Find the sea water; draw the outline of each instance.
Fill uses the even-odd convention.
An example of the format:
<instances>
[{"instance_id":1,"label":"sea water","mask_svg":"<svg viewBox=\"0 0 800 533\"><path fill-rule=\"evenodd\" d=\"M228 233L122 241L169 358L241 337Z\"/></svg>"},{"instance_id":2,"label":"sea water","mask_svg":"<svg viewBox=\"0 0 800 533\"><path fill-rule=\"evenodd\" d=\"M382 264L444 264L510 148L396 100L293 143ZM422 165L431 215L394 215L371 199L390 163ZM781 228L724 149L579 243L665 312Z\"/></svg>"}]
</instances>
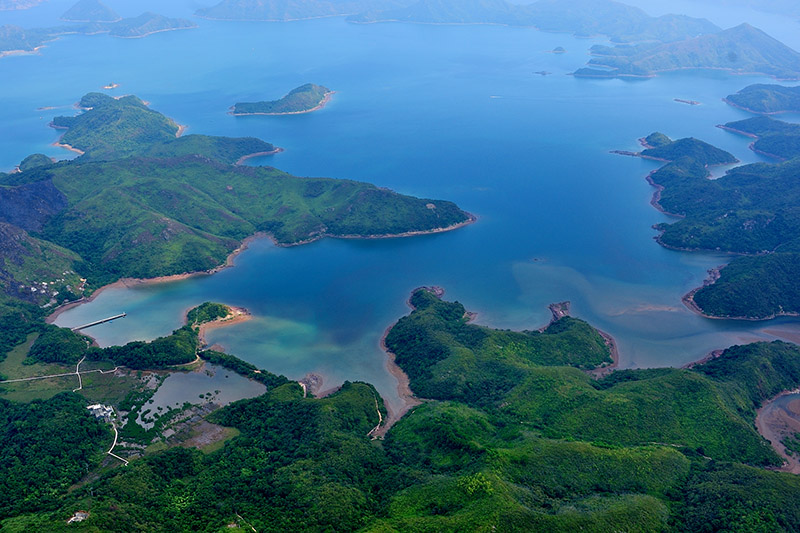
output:
<instances>
[{"instance_id":1,"label":"sea water","mask_svg":"<svg viewBox=\"0 0 800 533\"><path fill-rule=\"evenodd\" d=\"M409 311L405 303L413 287L437 284L478 315L478 323L500 328L529 329L548 323L548 303L570 299L573 313L617 338L623 368L683 365L732 344L800 335L797 319L779 319L764 323L708 320L685 309L680 296L703 282L707 270L730 261L730 256L669 251L654 243L652 224L670 220L649 205L653 190L643 179L657 163L611 154L611 150L638 150L637 138L658 130L674 138L695 136L729 151L745 163L765 160L748 149L749 140L714 127L749 115L722 102L722 97L766 78L722 73L679 72L637 81L580 79L567 75L586 63L590 45L605 42L511 27L395 24L355 25L333 18L289 23L249 23L197 20L198 28L130 40L99 36L69 36L48 45L38 55L0 58L0 142L0 169L10 169L30 153L41 152L64 159L72 155L51 145L60 134L46 126L55 115L75 113L71 106L84 94L113 81L121 86L108 94L135 94L195 133L231 136L257 136L287 150L249 163L274 166L297 175L358 179L420 197L451 200L480 217L477 223L453 232L412 238L362 241L329 239L293 248L277 248L266 240L255 241L226 271L172 283L109 289L92 301L60 315L58 325L72 326L126 311L127 318L90 329L102 346L165 335L181 325L186 309L208 300L249 308L254 320L210 332L207 340L262 368L297 380L312 371L325 377L323 389L352 379L372 382L391 405L399 403L394 380L378 343L386 328ZM315 113L281 117L233 117L226 112L236 102L277 98L308 81L336 90L330 104ZM58 1L14 16L23 24L39 10L56 20ZM171 5L171 16L190 16L189 2ZM674 102L674 98L701 101L699 107ZM565 55L547 53L558 45L568 49Z\"/></svg>"}]
</instances>

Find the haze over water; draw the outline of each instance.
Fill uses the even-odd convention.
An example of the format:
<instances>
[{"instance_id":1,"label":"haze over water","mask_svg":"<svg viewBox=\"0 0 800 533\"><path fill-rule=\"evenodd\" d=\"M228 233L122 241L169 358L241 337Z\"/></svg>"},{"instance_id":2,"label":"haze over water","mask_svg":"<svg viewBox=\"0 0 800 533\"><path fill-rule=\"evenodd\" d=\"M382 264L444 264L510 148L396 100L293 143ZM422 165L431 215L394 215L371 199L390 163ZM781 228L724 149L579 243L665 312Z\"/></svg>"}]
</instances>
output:
<instances>
[{"instance_id":1,"label":"haze over water","mask_svg":"<svg viewBox=\"0 0 800 533\"><path fill-rule=\"evenodd\" d=\"M40 55L0 58L1 87L0 169L9 170L31 152L70 158L67 152L49 145L60 135L46 126L54 115L75 112L68 107L83 95L113 81L122 86L111 94L136 94L195 133L261 137L287 151L252 163L271 165L294 174L363 180L416 196L451 200L480 217L476 224L454 232L406 239L351 241L329 239L295 248L277 248L265 240L255 241L230 270L174 283L104 291L96 300L61 315L58 325L70 326L126 311L128 318L89 330L104 345L164 335L181 325L183 311L208 299L246 307L256 316L253 321L211 332L208 340L261 367L297 379L312 371L324 375L326 389L347 379L372 382L392 404L397 403L396 382L385 370L385 357L377 344L385 329L408 312L405 302L414 287L437 284L479 316L478 323L504 328L533 329L548 322L548 303L571 299L573 314L612 334L619 343L622 367L680 366L720 347L774 337L764 332L800 335L800 322L791 318L757 323L706 320L691 313L680 303L681 296L702 282L708 269L727 262L729 257L668 251L654 243L652 225L669 219L648 205L653 191L643 178L658 164L608 153L613 149L638 150L637 138L659 130L674 138L693 136L728 150L745 163L764 160L748 149L749 140L720 130L714 125L749 116L722 103L721 98L750 84L770 80L717 73L674 73L643 81L578 79L565 75L586 64L588 47L602 41L500 26L353 25L339 18L289 23L231 23L197 20L200 28L129 40L100 36L68 36L47 46ZM285 117L233 117L225 113L234 102L277 98L307 81L338 91L326 108L313 114ZM54 19L67 8L55 1L49 12ZM674 98L698 100L704 105L690 106L673 102ZM188 16L190 12L171 5L169 15ZM14 15L24 22L44 8ZM567 55L545 53L558 45L568 49ZM43 106L68 106L57 110L36 111Z\"/></svg>"}]
</instances>

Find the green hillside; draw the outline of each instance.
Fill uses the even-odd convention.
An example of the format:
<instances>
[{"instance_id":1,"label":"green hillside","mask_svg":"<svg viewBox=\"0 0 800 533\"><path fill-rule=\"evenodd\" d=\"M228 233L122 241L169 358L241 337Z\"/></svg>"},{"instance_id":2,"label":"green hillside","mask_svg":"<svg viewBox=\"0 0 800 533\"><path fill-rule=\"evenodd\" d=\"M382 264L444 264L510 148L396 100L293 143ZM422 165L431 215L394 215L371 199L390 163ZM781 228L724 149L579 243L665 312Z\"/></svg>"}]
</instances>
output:
<instances>
[{"instance_id":1,"label":"green hillside","mask_svg":"<svg viewBox=\"0 0 800 533\"><path fill-rule=\"evenodd\" d=\"M347 18L352 22L365 23L387 21L434 23L486 23L522 26L532 26L545 31L568 32L580 36L606 35L616 42L645 41L653 40L667 42L685 39L719 31L718 27L707 20L678 15L667 15L652 17L639 8L609 0L542 0L522 5L501 0L419 0L411 5L383 11L373 9Z\"/></svg>"},{"instance_id":2,"label":"green hillside","mask_svg":"<svg viewBox=\"0 0 800 533\"><path fill-rule=\"evenodd\" d=\"M754 113L773 114L800 111L800 87L789 87L771 84L753 84L727 97L726 101L735 106Z\"/></svg>"},{"instance_id":3,"label":"green hillside","mask_svg":"<svg viewBox=\"0 0 800 533\"><path fill-rule=\"evenodd\" d=\"M747 24L742 25L716 33L701 35L695 38L667 43L651 43L612 47L595 44L591 49L592 57L588 67L575 72L575 76L592 77L647 77L662 72L685 69L721 69L740 74L761 74L781 79L800 79L800 54L756 28Z\"/></svg>"},{"instance_id":4,"label":"green hillside","mask_svg":"<svg viewBox=\"0 0 800 533\"><path fill-rule=\"evenodd\" d=\"M122 18L113 10L104 4L99 0L80 0L62 15L61 19L66 21L81 22L117 22Z\"/></svg>"},{"instance_id":5,"label":"green hillside","mask_svg":"<svg viewBox=\"0 0 800 533\"><path fill-rule=\"evenodd\" d=\"M438 230L469 221L471 217L449 201L412 198L364 183L320 178L298 178L269 167L243 167L234 165L242 156L273 150L273 145L256 139L232 139L198 136L176 139L177 125L133 96L116 99L93 92L80 101L87 111L75 117L57 117L54 125L69 128L61 141L87 152L78 159L47 166L36 166L20 173L5 176L0 193L0 215L18 204L11 192L35 189L30 195L46 205L62 202L39 215L38 237L76 253L80 260L75 267L94 288L123 277L150 277L213 269L248 236L260 231L271 235L279 244L294 244L329 236L377 237ZM16 218L29 219L30 209Z\"/></svg>"},{"instance_id":6,"label":"green hillside","mask_svg":"<svg viewBox=\"0 0 800 533\"><path fill-rule=\"evenodd\" d=\"M563 332L515 333L464 324L463 306L441 301L423 289L412 296L417 309L393 327L388 342L399 328L406 339L392 349L404 349L402 365L410 374L418 367L431 378L412 378L416 383L453 381L454 368L427 356L443 347L465 362L480 360L480 369L469 378L474 390L492 391L497 372L517 373L511 389L491 399L471 398L458 389L436 392L442 399L423 403L392 428L383 442L371 440L370 431L387 412L375 389L363 383L346 383L335 393L322 399L304 398L301 387L265 372L269 391L261 397L237 402L209 416L210 421L237 429L241 434L210 454L179 447L153 453L107 472L49 502L33 497L26 508L0 507L3 531L67 531L66 518L79 509L91 509L88 519L77 527L93 531L317 531L676 531L731 531L754 524L762 528L747 531L794 531L800 528L800 513L792 502L800 496L800 478L743 464L774 464L778 459L752 426L757 406L778 391L800 385L800 349L780 342L733 347L712 361L691 370L630 370L617 372L598 382L574 367L559 365L584 347L593 353L592 329L587 326L578 343L537 343L535 353L511 346L510 340L543 338ZM581 322L562 318L548 328L569 332ZM501 350L492 341L508 342Z\"/></svg>"}]
</instances>

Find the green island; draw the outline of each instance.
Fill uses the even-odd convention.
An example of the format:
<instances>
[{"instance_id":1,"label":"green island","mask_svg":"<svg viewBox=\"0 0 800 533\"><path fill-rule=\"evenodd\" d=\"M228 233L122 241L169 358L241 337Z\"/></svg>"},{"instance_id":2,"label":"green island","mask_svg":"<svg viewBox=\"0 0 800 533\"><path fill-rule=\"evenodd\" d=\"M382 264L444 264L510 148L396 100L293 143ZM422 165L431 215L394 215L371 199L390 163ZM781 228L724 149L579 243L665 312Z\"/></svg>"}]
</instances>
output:
<instances>
[{"instance_id":1,"label":"green island","mask_svg":"<svg viewBox=\"0 0 800 533\"><path fill-rule=\"evenodd\" d=\"M371 436L388 414L378 393L368 384L347 382L327 398L306 397L301 386L224 353L198 350L196 327L230 313L229 307L208 301L189 312L190 325L150 344L184 342L191 355L261 381L267 393L224 406L188 405L152 415L148 403L164 380L157 372L117 369L115 374L85 373L82 391L57 393L58 386L25 391L27 400L11 402L0 397L0 427L6 436L0 449L3 495L0 499L0 523L4 531L287 531L577 531L719 531L745 527L747 531L792 531L800 528L800 513L793 503L800 494L800 477L765 469L782 461L755 430L756 408L782 391L800 386L800 348L780 342L736 346L691 369L622 370L597 380L590 375L591 368L609 363L611 353L602 336L585 322L567 316L561 303L551 323L540 331L511 332L474 325L461 303L443 301L438 292L422 288L411 294L412 312L392 326L385 341L423 402L392 427L382 441ZM10 372L9 362L29 357L28 373L48 363L59 346L73 346L72 361L83 350L96 353L94 364L116 365L119 350L143 351L141 343L105 350L87 347L82 336L52 327L12 350L0 370ZM217 441L196 446L196 433L183 428L197 412L205 431L217 430ZM111 407L111 418L92 416L85 403L101 400ZM15 384L2 383L0 396L14 394ZM151 359L147 364L162 369L168 362ZM52 336L73 337L73 341L53 343ZM154 415L150 430L139 424ZM112 433L120 434L111 456Z\"/></svg>"},{"instance_id":2,"label":"green island","mask_svg":"<svg viewBox=\"0 0 800 533\"><path fill-rule=\"evenodd\" d=\"M194 14L200 17L214 20L283 21L298 20L348 15L368 10L386 8L396 6L398 2L391 0L322 0L311 2L300 0L224 0L210 7L198 9Z\"/></svg>"},{"instance_id":3,"label":"green island","mask_svg":"<svg viewBox=\"0 0 800 533\"><path fill-rule=\"evenodd\" d=\"M758 163L735 167L718 179L708 180L708 166L736 162L732 155L695 139L673 141L659 132L640 140L648 148L640 153L617 152L668 161L666 165L651 173L646 179L657 189L652 204L663 212L681 217L676 222L657 224L658 242L665 247L681 250L701 250L725 252L737 255L727 266L713 271L704 285L684 296L683 302L695 311L709 318L766 319L800 313L800 292L795 281L800 274L800 220L796 207L800 197L800 188L795 177L800 170L800 131L796 125L761 116L729 123L719 127L757 139L750 147L761 153L785 160L777 164Z\"/></svg>"},{"instance_id":4,"label":"green island","mask_svg":"<svg viewBox=\"0 0 800 533\"><path fill-rule=\"evenodd\" d=\"M531 26L544 31L573 33L578 36L586 37L605 35L615 42L649 41L668 42L685 39L719 31L718 27L707 20L672 14L653 17L641 9L610 0L541 0L523 5L500 0L419 0L413 3L385 10L373 9L348 17L348 21L358 23L370 23L391 21L444 24L499 24L515 26Z\"/></svg>"},{"instance_id":5,"label":"green island","mask_svg":"<svg viewBox=\"0 0 800 533\"><path fill-rule=\"evenodd\" d=\"M741 74L762 74L780 79L800 79L800 54L758 29L746 23L717 33L710 33L684 40L665 43L647 43L615 46L595 45L591 48L592 57L588 66L574 72L574 76L596 78L639 77L652 77L658 73L684 69L719 69Z\"/></svg>"},{"instance_id":6,"label":"green island","mask_svg":"<svg viewBox=\"0 0 800 533\"><path fill-rule=\"evenodd\" d=\"M334 92L329 89L320 85L310 84L305 84L291 91L279 100L245 103L236 103L231 109L231 114L236 116L257 115L287 115L308 113L323 108Z\"/></svg>"},{"instance_id":7,"label":"green island","mask_svg":"<svg viewBox=\"0 0 800 533\"><path fill-rule=\"evenodd\" d=\"M772 84L754 84L726 97L725 101L731 105L753 113L766 114L774 114L794 112L800 111L800 87L789 87Z\"/></svg>"},{"instance_id":8,"label":"green island","mask_svg":"<svg viewBox=\"0 0 800 533\"><path fill-rule=\"evenodd\" d=\"M42 28L24 28L12 25L0 25L0 58L7 55L36 52L45 44L62 36L73 34L94 35L107 33L112 36L124 38L138 38L165 31L196 28L196 24L187 19L171 18L148 12L137 17L122 19L115 12L98 0L81 0L61 16L63 20L72 24Z\"/></svg>"}]
</instances>

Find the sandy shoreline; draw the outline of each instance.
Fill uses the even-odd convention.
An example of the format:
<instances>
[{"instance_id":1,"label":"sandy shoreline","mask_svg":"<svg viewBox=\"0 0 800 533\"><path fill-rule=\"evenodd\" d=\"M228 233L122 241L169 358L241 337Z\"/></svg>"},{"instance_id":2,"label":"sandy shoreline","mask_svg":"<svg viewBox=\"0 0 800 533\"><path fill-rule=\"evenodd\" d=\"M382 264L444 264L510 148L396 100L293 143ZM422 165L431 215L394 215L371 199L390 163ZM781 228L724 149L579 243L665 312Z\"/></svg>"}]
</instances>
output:
<instances>
[{"instance_id":1,"label":"sandy shoreline","mask_svg":"<svg viewBox=\"0 0 800 533\"><path fill-rule=\"evenodd\" d=\"M198 276L212 275L222 270L233 266L235 258L240 254L245 251L254 240L269 237L266 234L259 232L243 240L241 244L228 255L224 263L212 269L206 271L202 271L150 278L123 278L112 283L101 287L94 291L89 297L85 297L75 301L64 304L58 307L45 319L47 323L53 323L60 315L68 310L83 304L90 303L105 290L113 288L131 287L156 284L179 281Z\"/></svg>"},{"instance_id":2,"label":"sandy shoreline","mask_svg":"<svg viewBox=\"0 0 800 533\"><path fill-rule=\"evenodd\" d=\"M284 148L276 147L271 151L257 152L243 156L237 160L234 164L237 166L242 165L246 161L250 159L258 157L274 155L285 151Z\"/></svg>"},{"instance_id":3,"label":"sandy shoreline","mask_svg":"<svg viewBox=\"0 0 800 533\"><path fill-rule=\"evenodd\" d=\"M800 475L800 459L788 453L782 441L786 435L800 432L800 421L784 412L773 407L776 401L787 395L800 393L800 388L783 392L771 399L766 401L757 411L755 425L758 433L770 443L773 449L784 461L784 465L776 470Z\"/></svg>"},{"instance_id":4,"label":"sandy shoreline","mask_svg":"<svg viewBox=\"0 0 800 533\"><path fill-rule=\"evenodd\" d=\"M246 308L231 306L226 306L231 310L231 314L225 317L217 319L211 322L204 323L198 327L198 337L200 344L203 349L207 348L208 344L206 340L206 333L213 330L249 321L253 318L250 312Z\"/></svg>"},{"instance_id":5,"label":"sandy shoreline","mask_svg":"<svg viewBox=\"0 0 800 533\"><path fill-rule=\"evenodd\" d=\"M329 102L335 91L330 91L325 94L321 102L313 108L307 110L291 112L269 113L254 112L244 113L237 113L233 110L235 107L228 113L234 116L274 116L297 115L310 113L324 108Z\"/></svg>"}]
</instances>

